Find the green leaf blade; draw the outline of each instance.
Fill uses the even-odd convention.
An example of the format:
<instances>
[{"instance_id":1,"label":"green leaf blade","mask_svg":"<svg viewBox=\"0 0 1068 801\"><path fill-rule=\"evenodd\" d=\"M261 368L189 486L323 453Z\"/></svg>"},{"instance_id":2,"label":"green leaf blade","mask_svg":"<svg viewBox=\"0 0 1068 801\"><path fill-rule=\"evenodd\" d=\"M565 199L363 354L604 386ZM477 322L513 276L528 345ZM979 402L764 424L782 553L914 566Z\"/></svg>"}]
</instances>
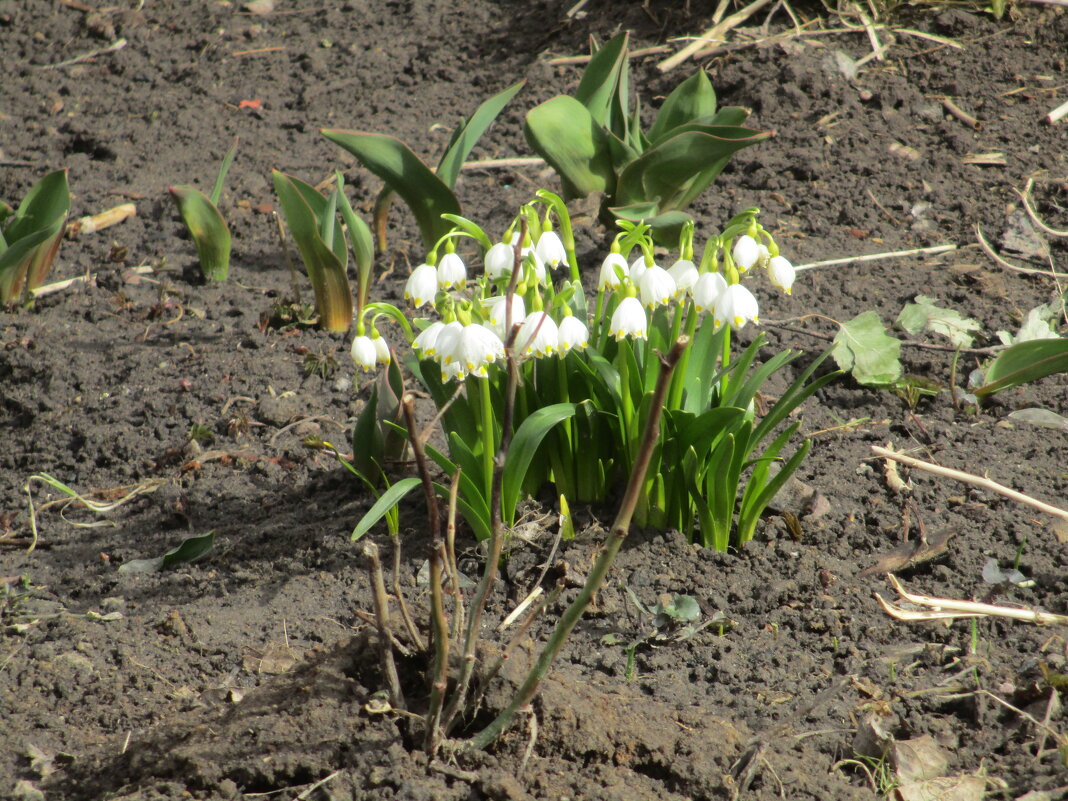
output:
<instances>
[{"instance_id":1,"label":"green leaf blade","mask_svg":"<svg viewBox=\"0 0 1068 801\"><path fill-rule=\"evenodd\" d=\"M607 136L590 112L577 99L567 96L557 96L531 109L527 114L524 129L526 140L533 150L545 159L561 178L564 200L585 197L595 192L609 192L614 188L615 178L611 150Z\"/></svg>"},{"instance_id":2,"label":"green leaf blade","mask_svg":"<svg viewBox=\"0 0 1068 801\"><path fill-rule=\"evenodd\" d=\"M178 206L179 212L195 244L202 273L208 281L225 281L228 276L232 241L230 232L224 219L214 203L206 196L193 186L170 186L169 191Z\"/></svg>"},{"instance_id":3,"label":"green leaf blade","mask_svg":"<svg viewBox=\"0 0 1068 801\"><path fill-rule=\"evenodd\" d=\"M424 246L429 251L451 226L440 218L443 213L461 214L460 205L449 186L431 170L401 141L391 136L357 131L322 129L322 135L355 156L365 167L380 178L403 199L413 213L419 226Z\"/></svg>"}]
</instances>

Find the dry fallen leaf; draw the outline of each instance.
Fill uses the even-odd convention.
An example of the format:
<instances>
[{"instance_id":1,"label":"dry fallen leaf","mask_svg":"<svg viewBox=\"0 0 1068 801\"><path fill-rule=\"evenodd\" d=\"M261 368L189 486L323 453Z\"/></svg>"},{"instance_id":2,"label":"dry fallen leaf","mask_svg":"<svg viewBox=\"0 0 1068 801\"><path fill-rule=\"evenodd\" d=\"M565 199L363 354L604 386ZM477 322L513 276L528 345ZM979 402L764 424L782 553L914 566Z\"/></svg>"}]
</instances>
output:
<instances>
[{"instance_id":1,"label":"dry fallen leaf","mask_svg":"<svg viewBox=\"0 0 1068 801\"><path fill-rule=\"evenodd\" d=\"M281 643L270 643L262 652L248 648L243 660L243 669L253 672L276 675L289 671L298 662L298 656L289 646Z\"/></svg>"},{"instance_id":2,"label":"dry fallen leaf","mask_svg":"<svg viewBox=\"0 0 1068 801\"><path fill-rule=\"evenodd\" d=\"M861 571L860 575L865 576L880 573L892 573L930 561L944 554L948 547L948 542L954 532L950 529L944 529L927 536L924 541L917 540L903 543L880 557L874 565Z\"/></svg>"}]
</instances>

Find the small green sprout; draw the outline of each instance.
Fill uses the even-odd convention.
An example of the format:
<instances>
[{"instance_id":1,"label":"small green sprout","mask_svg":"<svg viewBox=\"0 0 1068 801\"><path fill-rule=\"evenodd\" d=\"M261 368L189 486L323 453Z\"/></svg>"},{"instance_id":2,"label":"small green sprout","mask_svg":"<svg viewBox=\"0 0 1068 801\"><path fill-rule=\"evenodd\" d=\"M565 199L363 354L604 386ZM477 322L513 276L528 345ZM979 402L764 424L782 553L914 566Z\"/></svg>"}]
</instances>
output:
<instances>
[{"instance_id":1,"label":"small green sprout","mask_svg":"<svg viewBox=\"0 0 1068 801\"><path fill-rule=\"evenodd\" d=\"M196 245L201 271L207 281L225 281L228 276L232 241L230 231L218 208L226 176L236 155L238 141L235 137L234 143L226 153L219 169L210 197L190 185L172 186L169 191L176 201L180 214Z\"/></svg>"},{"instance_id":2,"label":"small green sprout","mask_svg":"<svg viewBox=\"0 0 1068 801\"><path fill-rule=\"evenodd\" d=\"M338 223L339 205L357 254L361 288L366 286L373 256L370 244L370 234L352 211L344 194L340 173L336 176L337 182L329 197L324 197L314 186L274 169L272 180L281 204L283 215L299 250L313 288L321 325L328 331L345 332L351 326L354 310L353 296L346 271L348 252L344 230Z\"/></svg>"},{"instance_id":3,"label":"small green sprout","mask_svg":"<svg viewBox=\"0 0 1068 801\"><path fill-rule=\"evenodd\" d=\"M41 285L50 269L60 246L70 208L70 196L67 177L67 169L63 169L47 174L30 189L16 211L0 201L0 304L9 305L29 302L32 291Z\"/></svg>"}]
</instances>

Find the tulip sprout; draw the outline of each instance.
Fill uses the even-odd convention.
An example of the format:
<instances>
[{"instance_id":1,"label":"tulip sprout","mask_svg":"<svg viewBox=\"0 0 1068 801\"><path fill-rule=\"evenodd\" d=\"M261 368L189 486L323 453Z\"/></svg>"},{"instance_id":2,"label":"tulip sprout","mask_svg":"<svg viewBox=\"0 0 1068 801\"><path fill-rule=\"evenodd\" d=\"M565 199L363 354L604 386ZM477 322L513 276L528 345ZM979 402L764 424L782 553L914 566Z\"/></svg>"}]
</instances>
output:
<instances>
[{"instance_id":1,"label":"tulip sprout","mask_svg":"<svg viewBox=\"0 0 1068 801\"><path fill-rule=\"evenodd\" d=\"M49 173L33 185L15 212L7 204L0 203L0 303L6 306L20 301L24 303L29 301L31 292L43 283L59 249L70 208L70 197L66 169Z\"/></svg>"},{"instance_id":2,"label":"tulip sprout","mask_svg":"<svg viewBox=\"0 0 1068 801\"><path fill-rule=\"evenodd\" d=\"M224 156L210 196L206 196L194 187L186 185L169 187L169 191L176 202L181 216L195 243L202 273L207 281L224 281L228 276L231 248L231 234L225 221L218 209L226 176L236 155L238 140L236 139Z\"/></svg>"}]
</instances>

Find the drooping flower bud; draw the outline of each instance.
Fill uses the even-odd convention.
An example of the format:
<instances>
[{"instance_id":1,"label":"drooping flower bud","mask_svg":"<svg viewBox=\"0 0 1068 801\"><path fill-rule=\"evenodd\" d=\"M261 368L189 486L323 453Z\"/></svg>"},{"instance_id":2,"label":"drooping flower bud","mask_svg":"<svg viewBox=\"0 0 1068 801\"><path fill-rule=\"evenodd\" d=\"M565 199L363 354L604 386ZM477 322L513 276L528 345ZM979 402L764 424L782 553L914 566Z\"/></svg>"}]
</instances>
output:
<instances>
[{"instance_id":1,"label":"drooping flower bud","mask_svg":"<svg viewBox=\"0 0 1068 801\"><path fill-rule=\"evenodd\" d=\"M759 312L758 303L755 297L747 288L740 284L734 284L729 286L716 302L714 309L714 321L717 329L727 323L735 330L741 329L747 322L751 321L755 323L759 323Z\"/></svg>"},{"instance_id":2,"label":"drooping flower bud","mask_svg":"<svg viewBox=\"0 0 1068 801\"><path fill-rule=\"evenodd\" d=\"M433 302L438 290L438 280L437 267L424 263L414 269L405 284L404 293L405 299L411 301L416 309L420 308L428 302Z\"/></svg>"},{"instance_id":3,"label":"drooping flower bud","mask_svg":"<svg viewBox=\"0 0 1068 801\"><path fill-rule=\"evenodd\" d=\"M498 242L487 251L484 257L484 264L487 277L494 281L511 272L514 266L514 253L513 246L504 242Z\"/></svg>"},{"instance_id":4,"label":"drooping flower bud","mask_svg":"<svg viewBox=\"0 0 1068 801\"><path fill-rule=\"evenodd\" d=\"M759 256L759 251L757 241L751 236L746 234L739 237L735 242L732 253L732 257L736 267L741 272L745 272L757 263Z\"/></svg>"},{"instance_id":5,"label":"drooping flower bud","mask_svg":"<svg viewBox=\"0 0 1068 801\"><path fill-rule=\"evenodd\" d=\"M608 332L618 341L626 337L642 339L648 339L648 322L645 310L637 297L626 297L620 302L612 316Z\"/></svg>"},{"instance_id":6,"label":"drooping flower bud","mask_svg":"<svg viewBox=\"0 0 1068 801\"><path fill-rule=\"evenodd\" d=\"M619 271L620 269L624 277L628 274L629 268L625 258L619 252L611 252L603 259L598 281L598 290L609 289L613 290L620 287L622 281Z\"/></svg>"},{"instance_id":7,"label":"drooping flower bud","mask_svg":"<svg viewBox=\"0 0 1068 801\"><path fill-rule=\"evenodd\" d=\"M726 291L728 286L722 274L718 272L701 274L693 288L692 294L695 308L697 312L713 311L716 302Z\"/></svg>"},{"instance_id":8,"label":"drooping flower bud","mask_svg":"<svg viewBox=\"0 0 1068 801\"><path fill-rule=\"evenodd\" d=\"M572 350L582 351L589 343L589 332L587 327L577 316L569 315L562 320L558 327L559 355L562 357Z\"/></svg>"},{"instance_id":9,"label":"drooping flower bud","mask_svg":"<svg viewBox=\"0 0 1068 801\"><path fill-rule=\"evenodd\" d=\"M773 285L781 289L787 294L792 294L792 286L794 282L796 274L795 269L789 260L782 256L771 257L768 263L768 275L770 280Z\"/></svg>"},{"instance_id":10,"label":"drooping flower bud","mask_svg":"<svg viewBox=\"0 0 1068 801\"><path fill-rule=\"evenodd\" d=\"M439 285L441 289L461 288L465 284L467 276L466 267L461 257L454 252L447 252L442 256L437 268L437 276Z\"/></svg>"},{"instance_id":11,"label":"drooping flower bud","mask_svg":"<svg viewBox=\"0 0 1068 801\"><path fill-rule=\"evenodd\" d=\"M351 357L357 368L365 372L375 368L377 363L377 357L376 348L370 337L363 335L354 337L350 350Z\"/></svg>"},{"instance_id":12,"label":"drooping flower bud","mask_svg":"<svg viewBox=\"0 0 1068 801\"><path fill-rule=\"evenodd\" d=\"M691 293L700 276L698 269L692 260L686 259L679 259L667 271L675 281L677 290L676 296L680 296Z\"/></svg>"},{"instance_id":13,"label":"drooping flower bud","mask_svg":"<svg viewBox=\"0 0 1068 801\"><path fill-rule=\"evenodd\" d=\"M561 263L566 262L567 256L563 243L558 234L551 230L543 231L536 244L535 251L541 260L551 268L556 269Z\"/></svg>"},{"instance_id":14,"label":"drooping flower bud","mask_svg":"<svg viewBox=\"0 0 1068 801\"><path fill-rule=\"evenodd\" d=\"M677 287L675 281L667 271L656 265L652 265L645 270L638 282L638 289L642 304L647 308L651 310L668 303L674 298L677 292Z\"/></svg>"}]
</instances>

